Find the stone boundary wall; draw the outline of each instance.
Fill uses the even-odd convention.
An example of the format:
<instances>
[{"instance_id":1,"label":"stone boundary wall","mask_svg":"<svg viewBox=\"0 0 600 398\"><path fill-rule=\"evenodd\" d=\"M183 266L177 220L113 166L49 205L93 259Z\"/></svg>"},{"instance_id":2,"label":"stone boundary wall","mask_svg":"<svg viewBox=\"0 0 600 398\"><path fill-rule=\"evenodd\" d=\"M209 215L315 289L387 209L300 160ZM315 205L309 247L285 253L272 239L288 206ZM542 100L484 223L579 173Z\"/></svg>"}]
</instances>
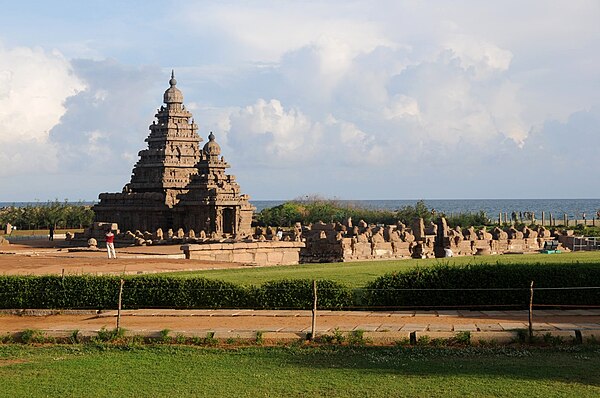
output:
<instances>
[{"instance_id":1,"label":"stone boundary wall","mask_svg":"<svg viewBox=\"0 0 600 398\"><path fill-rule=\"evenodd\" d=\"M350 219L345 224L335 223L326 224L321 222L303 227L302 236L307 246L301 250L300 261L304 263L335 262L392 259L445 257L448 249L456 256L520 253L536 253L543 249L546 242L558 240L559 245L558 249L569 250L564 245L564 236L572 231L549 230L541 226L524 227L521 231L512 227L498 228L489 231L483 227L476 231L473 227L466 229L448 227L444 218L435 223L425 226L422 219L416 219L409 228L400 222L395 225L367 225L363 220L353 227Z\"/></svg>"},{"instance_id":2,"label":"stone boundary wall","mask_svg":"<svg viewBox=\"0 0 600 398\"><path fill-rule=\"evenodd\" d=\"M264 241L260 242L245 242L223 243L195 244L186 244L181 246L181 249L184 253L186 259L194 259L210 261L217 261L241 263L263 266L284 265L290 265L299 264L300 256L300 250L306 246L303 242L291 241Z\"/></svg>"}]
</instances>

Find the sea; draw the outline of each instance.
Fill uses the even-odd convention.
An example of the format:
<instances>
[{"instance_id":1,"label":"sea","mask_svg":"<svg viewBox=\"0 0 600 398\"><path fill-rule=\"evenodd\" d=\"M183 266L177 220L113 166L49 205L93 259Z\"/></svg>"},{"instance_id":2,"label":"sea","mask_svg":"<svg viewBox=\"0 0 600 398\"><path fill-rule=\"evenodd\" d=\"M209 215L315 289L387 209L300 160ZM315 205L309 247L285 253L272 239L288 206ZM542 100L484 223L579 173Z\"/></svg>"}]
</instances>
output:
<instances>
[{"instance_id":1,"label":"sea","mask_svg":"<svg viewBox=\"0 0 600 398\"><path fill-rule=\"evenodd\" d=\"M563 218L565 213L569 219L583 219L585 213L585 218L590 219L597 216L597 212L600 212L600 199L434 199L423 199L428 209L435 209L437 213L444 213L448 215L464 213L477 213L483 210L489 218L497 218L499 213L508 213L509 217L512 212L521 213L529 212L535 214L539 220L543 211L547 216L551 214L557 218ZM338 200L338 202L374 209L397 210L405 206L414 206L418 200ZM286 202L281 200L256 200L250 202L256 207L258 212L263 209L276 206Z\"/></svg>"},{"instance_id":2,"label":"sea","mask_svg":"<svg viewBox=\"0 0 600 398\"><path fill-rule=\"evenodd\" d=\"M428 209L434 209L439 213L444 213L448 215L463 213L477 213L481 211L485 212L488 217L493 218L497 217L499 213L509 213L509 217L512 212L521 213L529 212L535 214L537 219L541 218L541 213L550 214L557 218L563 218L565 213L569 219L582 219L585 213L585 218L590 219L597 217L597 212L600 212L600 199L434 199L423 199ZM405 206L414 206L417 200L335 200L341 203L374 209L397 210ZM264 209L282 204L286 200L252 200L251 202L259 212ZM43 205L45 202L0 202L0 207L12 206ZM77 202L81 204L93 204L96 202Z\"/></svg>"}]
</instances>

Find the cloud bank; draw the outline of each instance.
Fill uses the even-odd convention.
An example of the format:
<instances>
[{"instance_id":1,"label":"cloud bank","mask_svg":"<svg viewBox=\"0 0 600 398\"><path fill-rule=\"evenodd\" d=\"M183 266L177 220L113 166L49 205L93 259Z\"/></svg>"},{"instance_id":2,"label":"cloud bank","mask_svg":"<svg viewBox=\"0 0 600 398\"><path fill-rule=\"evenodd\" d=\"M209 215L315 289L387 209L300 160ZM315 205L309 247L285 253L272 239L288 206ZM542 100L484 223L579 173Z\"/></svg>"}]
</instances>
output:
<instances>
[{"instance_id":1,"label":"cloud bank","mask_svg":"<svg viewBox=\"0 0 600 398\"><path fill-rule=\"evenodd\" d=\"M134 33L117 45L94 46L94 41L68 42L57 50L25 45L0 47L0 155L7 184L14 174L31 175L42 171L57 189L43 189L42 197L64 196L92 199L101 191L120 189L127 181L167 85L170 69L174 67L188 107L192 111L204 138L213 130L244 191L259 199L291 198L310 193L357 199L541 197L598 197L597 192L579 170L594 169L600 146L600 75L596 68L600 61L600 30L597 23L600 7L595 1L507 3L501 9L477 2L451 4L444 2L384 2L378 7L359 1L340 4L336 2L191 3L164 4L155 26L177 21L178 32L148 31L148 39ZM13 185L15 201L32 193ZM125 25L117 25L117 30L127 32Z\"/></svg>"}]
</instances>

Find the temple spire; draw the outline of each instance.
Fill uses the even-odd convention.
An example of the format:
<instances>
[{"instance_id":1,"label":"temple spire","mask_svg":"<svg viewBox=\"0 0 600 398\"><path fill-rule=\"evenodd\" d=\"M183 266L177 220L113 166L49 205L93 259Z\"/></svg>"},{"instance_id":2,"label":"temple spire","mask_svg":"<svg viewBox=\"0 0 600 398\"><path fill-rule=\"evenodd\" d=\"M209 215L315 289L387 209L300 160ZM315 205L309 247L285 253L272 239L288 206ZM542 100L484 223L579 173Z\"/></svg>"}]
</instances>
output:
<instances>
[{"instance_id":1,"label":"temple spire","mask_svg":"<svg viewBox=\"0 0 600 398\"><path fill-rule=\"evenodd\" d=\"M170 79L169 83L171 86L172 87L176 85L177 83L177 82L174 75L174 70L172 69L171 79Z\"/></svg>"}]
</instances>

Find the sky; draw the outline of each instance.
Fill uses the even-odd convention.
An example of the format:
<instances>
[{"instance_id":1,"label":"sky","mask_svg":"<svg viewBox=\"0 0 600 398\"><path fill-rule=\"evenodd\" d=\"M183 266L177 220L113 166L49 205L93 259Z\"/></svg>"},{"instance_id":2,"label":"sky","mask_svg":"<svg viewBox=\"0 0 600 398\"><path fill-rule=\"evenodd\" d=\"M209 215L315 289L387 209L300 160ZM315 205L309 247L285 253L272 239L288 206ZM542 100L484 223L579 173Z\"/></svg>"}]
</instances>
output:
<instances>
[{"instance_id":1,"label":"sky","mask_svg":"<svg viewBox=\"0 0 600 398\"><path fill-rule=\"evenodd\" d=\"M256 200L291 199L307 195L346 199L600 198L600 4L597 0L463 1L167 1L24 1L3 3L0 33L0 201L96 200L100 192L119 192L128 181L162 98L173 68L187 108L192 112L204 142L212 130L243 191Z\"/></svg>"}]
</instances>

